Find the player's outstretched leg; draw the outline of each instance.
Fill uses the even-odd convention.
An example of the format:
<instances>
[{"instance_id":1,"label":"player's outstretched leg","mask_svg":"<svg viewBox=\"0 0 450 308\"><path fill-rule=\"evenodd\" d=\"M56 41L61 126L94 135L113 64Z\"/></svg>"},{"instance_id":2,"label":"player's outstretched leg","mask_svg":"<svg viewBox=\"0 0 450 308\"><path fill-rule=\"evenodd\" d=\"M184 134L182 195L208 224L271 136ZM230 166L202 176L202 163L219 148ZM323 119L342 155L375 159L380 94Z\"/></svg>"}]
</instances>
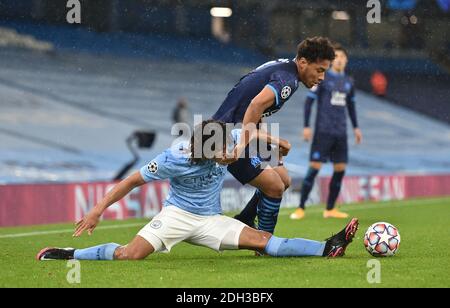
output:
<instances>
[{"instance_id":1,"label":"player's outstretched leg","mask_svg":"<svg viewBox=\"0 0 450 308\"><path fill-rule=\"evenodd\" d=\"M121 246L115 243L104 244L84 249L64 248L46 248L42 250L37 254L36 259L40 261L57 260L70 260L74 259L79 260L103 260L107 261L118 260L139 260L144 259L149 255L155 251L152 245L145 240L141 236L136 236L134 240L129 244L125 246Z\"/></svg>"},{"instance_id":2,"label":"player's outstretched leg","mask_svg":"<svg viewBox=\"0 0 450 308\"><path fill-rule=\"evenodd\" d=\"M335 235L334 235L326 240L326 243L324 255L326 254L329 257L343 256L348 245L352 242L355 235L359 227L359 222L357 218L353 218L342 231Z\"/></svg>"},{"instance_id":3,"label":"player's outstretched leg","mask_svg":"<svg viewBox=\"0 0 450 308\"><path fill-rule=\"evenodd\" d=\"M352 241L358 229L359 224L358 219L354 218L342 231L323 242L314 241L300 238L290 239L276 237L267 232L255 230L247 227L243 229L240 239L239 249L249 249L261 252L274 257L295 257L318 256L334 258L344 256L347 247Z\"/></svg>"},{"instance_id":4,"label":"player's outstretched leg","mask_svg":"<svg viewBox=\"0 0 450 308\"><path fill-rule=\"evenodd\" d=\"M75 249L73 248L64 248L48 247L43 249L36 255L36 259L40 261L57 260L70 260L74 259L74 255Z\"/></svg>"},{"instance_id":5,"label":"player's outstretched leg","mask_svg":"<svg viewBox=\"0 0 450 308\"><path fill-rule=\"evenodd\" d=\"M46 248L40 251L37 256L37 260L43 261L52 260L69 260L73 259L84 260L113 260L115 250L121 245L113 243L110 243L84 249L64 248Z\"/></svg>"}]
</instances>

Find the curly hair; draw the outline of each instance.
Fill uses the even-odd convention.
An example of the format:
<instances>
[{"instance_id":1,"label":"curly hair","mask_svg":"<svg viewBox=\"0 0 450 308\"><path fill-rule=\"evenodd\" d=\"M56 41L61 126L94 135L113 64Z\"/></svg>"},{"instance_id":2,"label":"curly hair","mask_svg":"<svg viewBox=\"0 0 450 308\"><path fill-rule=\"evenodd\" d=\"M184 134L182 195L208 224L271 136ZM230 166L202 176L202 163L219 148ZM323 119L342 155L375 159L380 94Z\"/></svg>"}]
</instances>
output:
<instances>
[{"instance_id":1,"label":"curly hair","mask_svg":"<svg viewBox=\"0 0 450 308\"><path fill-rule=\"evenodd\" d=\"M227 132L226 125L224 122L213 120L207 120L196 126L190 141L190 149L191 155L190 160L191 164L198 164L208 159L212 159L205 154L205 143L218 134L219 139L214 143L212 145L211 151L217 151L225 148L231 137Z\"/></svg>"},{"instance_id":2,"label":"curly hair","mask_svg":"<svg viewBox=\"0 0 450 308\"><path fill-rule=\"evenodd\" d=\"M328 60L333 61L335 58L335 51L332 43L328 38L320 37L314 37L312 38L308 38L303 41L298 45L297 50L297 59L304 58L310 63L315 62L322 60Z\"/></svg>"}]
</instances>

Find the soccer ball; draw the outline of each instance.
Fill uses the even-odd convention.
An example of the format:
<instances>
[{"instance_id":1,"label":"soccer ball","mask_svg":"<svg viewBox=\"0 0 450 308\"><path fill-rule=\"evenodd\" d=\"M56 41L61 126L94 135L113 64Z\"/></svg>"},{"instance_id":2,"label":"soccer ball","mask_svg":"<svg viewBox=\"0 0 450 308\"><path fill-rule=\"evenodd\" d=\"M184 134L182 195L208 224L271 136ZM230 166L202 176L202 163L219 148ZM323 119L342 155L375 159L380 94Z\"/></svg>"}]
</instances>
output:
<instances>
[{"instance_id":1,"label":"soccer ball","mask_svg":"<svg viewBox=\"0 0 450 308\"><path fill-rule=\"evenodd\" d=\"M399 248L401 238L397 228L390 223L382 222L377 222L368 228L365 234L364 239L364 244L367 250L372 256L379 257L385 257L394 256L397 252Z\"/></svg>"}]
</instances>

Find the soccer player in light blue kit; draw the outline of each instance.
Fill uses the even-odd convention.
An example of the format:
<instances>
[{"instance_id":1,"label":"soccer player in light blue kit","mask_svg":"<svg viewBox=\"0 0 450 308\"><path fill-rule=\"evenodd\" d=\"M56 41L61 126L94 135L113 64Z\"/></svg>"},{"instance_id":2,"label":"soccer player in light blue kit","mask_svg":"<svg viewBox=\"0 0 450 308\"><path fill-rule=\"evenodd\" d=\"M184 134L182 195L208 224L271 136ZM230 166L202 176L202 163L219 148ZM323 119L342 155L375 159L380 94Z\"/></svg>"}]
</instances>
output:
<instances>
[{"instance_id":1,"label":"soccer player in light blue kit","mask_svg":"<svg viewBox=\"0 0 450 308\"><path fill-rule=\"evenodd\" d=\"M279 238L267 232L254 229L235 219L222 215L220 195L227 167L221 163L229 161L227 148L234 148L239 142L240 130L235 130L226 135L226 123L210 120L196 127L190 142L177 145L175 150L171 148L162 153L146 166L118 184L77 225L74 236L79 237L86 231L91 235L99 222L101 216L107 208L127 195L131 190L150 181L170 179L170 191L162 211L147 224L127 246L111 243L83 249L63 248L45 248L37 254L37 260L140 260L156 252L169 252L173 246L183 241L196 245L207 247L217 251L241 249L246 249L276 257L324 256L333 257L343 256L348 245L352 240L358 228L358 220L354 219L340 232L325 242L320 242L297 238L293 239ZM265 140L274 146L279 146L283 155L287 155L291 146L287 141L275 138L260 132L257 138ZM205 145L210 145L211 137L221 141L207 151Z\"/></svg>"}]
</instances>

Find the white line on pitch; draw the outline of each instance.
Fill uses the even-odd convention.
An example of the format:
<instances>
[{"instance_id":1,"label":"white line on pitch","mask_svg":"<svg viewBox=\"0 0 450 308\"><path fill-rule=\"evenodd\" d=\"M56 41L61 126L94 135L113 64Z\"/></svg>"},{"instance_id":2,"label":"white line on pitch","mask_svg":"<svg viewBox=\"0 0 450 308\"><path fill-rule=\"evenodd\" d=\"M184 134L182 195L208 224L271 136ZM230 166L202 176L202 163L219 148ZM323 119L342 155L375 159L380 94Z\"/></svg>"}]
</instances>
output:
<instances>
[{"instance_id":1,"label":"white line on pitch","mask_svg":"<svg viewBox=\"0 0 450 308\"><path fill-rule=\"evenodd\" d=\"M25 233L8 234L4 235L0 235L0 239L7 238L12 238L27 237L31 236L48 235L55 234L72 233L76 230L74 229L65 229L61 230L58 230L40 231ZM95 229L97 230L101 230L116 229L127 228L143 226L146 224L144 223L136 223L132 224L113 225L109 226L100 226Z\"/></svg>"}]
</instances>

